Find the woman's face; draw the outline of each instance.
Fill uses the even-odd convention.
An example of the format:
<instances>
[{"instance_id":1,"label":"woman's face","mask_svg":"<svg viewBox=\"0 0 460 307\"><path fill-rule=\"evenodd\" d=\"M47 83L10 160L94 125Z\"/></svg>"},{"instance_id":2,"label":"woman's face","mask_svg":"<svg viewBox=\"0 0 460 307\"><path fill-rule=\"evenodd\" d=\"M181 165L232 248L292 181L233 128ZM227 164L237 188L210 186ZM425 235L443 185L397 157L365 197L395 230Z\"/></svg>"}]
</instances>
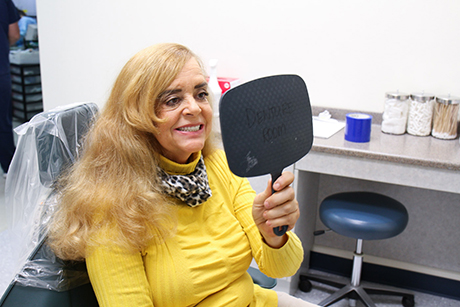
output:
<instances>
[{"instance_id":1,"label":"woman's face","mask_svg":"<svg viewBox=\"0 0 460 307\"><path fill-rule=\"evenodd\" d=\"M162 155L171 160L178 163L186 163L192 154L201 150L204 146L205 142L211 131L212 125L212 110L207 98L208 94L206 78L203 75L201 68L195 58L191 58L184 66L176 78L166 90L160 94L159 99L160 107L159 118L165 119L165 122L157 124L159 132L156 137L162 148Z\"/></svg>"}]
</instances>

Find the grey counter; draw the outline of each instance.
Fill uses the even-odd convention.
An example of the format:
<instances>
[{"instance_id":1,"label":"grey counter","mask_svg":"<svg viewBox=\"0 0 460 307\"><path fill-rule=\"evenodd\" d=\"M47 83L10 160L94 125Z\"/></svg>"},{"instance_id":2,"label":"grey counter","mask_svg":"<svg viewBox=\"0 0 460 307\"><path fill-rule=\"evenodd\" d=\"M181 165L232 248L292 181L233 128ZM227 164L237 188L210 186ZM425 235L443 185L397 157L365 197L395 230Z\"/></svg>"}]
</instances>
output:
<instances>
[{"instance_id":1,"label":"grey counter","mask_svg":"<svg viewBox=\"0 0 460 307\"><path fill-rule=\"evenodd\" d=\"M354 143L345 140L343 129L328 139L315 138L312 151L363 158L427 167L460 171L460 144L458 138L451 140L443 140L428 136L423 137L410 135L411 134L394 135L382 133L380 129L380 125L372 125L371 134L371 139L369 143Z\"/></svg>"}]
</instances>

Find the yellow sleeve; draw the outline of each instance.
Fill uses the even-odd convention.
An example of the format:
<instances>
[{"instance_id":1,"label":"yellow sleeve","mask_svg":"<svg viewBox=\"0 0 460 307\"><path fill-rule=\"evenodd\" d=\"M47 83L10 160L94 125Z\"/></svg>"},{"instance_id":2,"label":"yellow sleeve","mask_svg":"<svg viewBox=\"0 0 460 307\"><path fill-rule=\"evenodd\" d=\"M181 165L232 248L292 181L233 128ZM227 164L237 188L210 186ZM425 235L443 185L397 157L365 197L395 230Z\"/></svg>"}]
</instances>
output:
<instances>
[{"instance_id":1,"label":"yellow sleeve","mask_svg":"<svg viewBox=\"0 0 460 307\"><path fill-rule=\"evenodd\" d=\"M289 239L284 246L278 249L274 249L264 243L263 239L257 227L254 222L252 215L252 209L255 193L247 179L238 177L232 174L230 170L227 168L228 175L233 183L229 186L234 187L234 196L233 201L235 214L249 239L253 256L262 272L268 276L275 278L280 278L294 275L300 267L304 256L303 248L300 239L292 232L288 232ZM218 156L222 161L218 161L223 165L228 165L224 154Z\"/></svg>"},{"instance_id":2,"label":"yellow sleeve","mask_svg":"<svg viewBox=\"0 0 460 307\"><path fill-rule=\"evenodd\" d=\"M260 270L265 273L265 274L274 278L280 278L294 275L300 267L304 257L303 248L300 240L293 232L289 231L287 234L289 238L285 245L278 249L272 248L263 242L262 246L261 255L257 262Z\"/></svg>"},{"instance_id":3,"label":"yellow sleeve","mask_svg":"<svg viewBox=\"0 0 460 307\"><path fill-rule=\"evenodd\" d=\"M87 268L91 283L95 292L100 307L134 306L139 307L153 307L151 291L144 269L143 259L141 253L132 253L115 246L103 246L95 248L91 248L86 259Z\"/></svg>"},{"instance_id":4,"label":"yellow sleeve","mask_svg":"<svg viewBox=\"0 0 460 307\"><path fill-rule=\"evenodd\" d=\"M264 243L263 239L258 229L253 220L252 213L252 206L254 198L253 193L248 192L248 188L252 190L247 180L243 180L240 188L240 192L235 202L235 212L238 219L242 225L249 239L251 245L253 256L262 272L268 276L275 278L280 278L294 275L300 267L304 257L303 248L300 239L292 232L287 232L288 240L284 246L278 249L274 249Z\"/></svg>"}]
</instances>

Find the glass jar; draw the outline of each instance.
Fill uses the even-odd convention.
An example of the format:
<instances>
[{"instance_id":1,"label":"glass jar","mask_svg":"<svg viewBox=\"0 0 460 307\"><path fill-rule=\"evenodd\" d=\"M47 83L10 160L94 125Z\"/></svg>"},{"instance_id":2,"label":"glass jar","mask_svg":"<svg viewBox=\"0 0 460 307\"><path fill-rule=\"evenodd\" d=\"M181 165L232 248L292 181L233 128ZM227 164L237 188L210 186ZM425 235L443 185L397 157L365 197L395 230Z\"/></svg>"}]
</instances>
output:
<instances>
[{"instance_id":1,"label":"glass jar","mask_svg":"<svg viewBox=\"0 0 460 307\"><path fill-rule=\"evenodd\" d=\"M396 92L387 92L385 95L385 100L384 111L382 117L381 131L385 133L394 134L404 134L406 131L406 127L409 109L409 95L404 93Z\"/></svg>"},{"instance_id":2,"label":"glass jar","mask_svg":"<svg viewBox=\"0 0 460 307\"><path fill-rule=\"evenodd\" d=\"M460 98L447 95L449 96L440 96L436 98L436 102L434 107L433 120L433 124L432 135L437 138L444 139L453 139L457 137L458 117Z\"/></svg>"},{"instance_id":3,"label":"glass jar","mask_svg":"<svg viewBox=\"0 0 460 307\"><path fill-rule=\"evenodd\" d=\"M425 136L430 135L432 125L433 107L435 95L431 94L419 93L414 93L410 95L410 101L409 114L407 124L407 133L418 136Z\"/></svg>"}]
</instances>

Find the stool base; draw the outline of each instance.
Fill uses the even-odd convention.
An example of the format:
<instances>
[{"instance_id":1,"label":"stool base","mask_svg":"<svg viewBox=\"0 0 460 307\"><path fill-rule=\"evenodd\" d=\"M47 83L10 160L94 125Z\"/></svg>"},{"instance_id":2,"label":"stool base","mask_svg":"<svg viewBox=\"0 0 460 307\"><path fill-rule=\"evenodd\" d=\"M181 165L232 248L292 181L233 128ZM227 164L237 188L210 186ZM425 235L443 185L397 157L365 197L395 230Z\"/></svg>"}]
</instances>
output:
<instances>
[{"instance_id":1,"label":"stool base","mask_svg":"<svg viewBox=\"0 0 460 307\"><path fill-rule=\"evenodd\" d=\"M328 306L344 298L348 297L354 299L359 299L368 307L376 307L375 303L371 299L368 294L376 294L385 295L402 296L402 305L405 307L412 307L415 305L414 296L412 293L384 286L367 286L363 287L361 284L361 274L363 262L363 240L359 238L356 242L356 246L353 258L352 274L350 283L343 284L345 283L338 282L336 278L316 275L312 274L300 275L299 288L302 291L310 292L311 288L310 280L330 285L340 289L318 304L320 306Z\"/></svg>"},{"instance_id":2,"label":"stool base","mask_svg":"<svg viewBox=\"0 0 460 307\"><path fill-rule=\"evenodd\" d=\"M311 289L311 285L310 281L315 281L339 288L340 289L319 303L317 304L320 306L328 306L344 298L359 299L368 307L375 307L376 305L370 297L369 294L391 295L398 296L402 296L402 305L405 307L411 307L415 306L414 297L412 293L389 287L381 286L361 286L363 285L354 286L350 284L346 284L342 283L333 277L321 276L313 274L304 274L300 276L300 281L301 287L299 287L302 291Z\"/></svg>"}]
</instances>

